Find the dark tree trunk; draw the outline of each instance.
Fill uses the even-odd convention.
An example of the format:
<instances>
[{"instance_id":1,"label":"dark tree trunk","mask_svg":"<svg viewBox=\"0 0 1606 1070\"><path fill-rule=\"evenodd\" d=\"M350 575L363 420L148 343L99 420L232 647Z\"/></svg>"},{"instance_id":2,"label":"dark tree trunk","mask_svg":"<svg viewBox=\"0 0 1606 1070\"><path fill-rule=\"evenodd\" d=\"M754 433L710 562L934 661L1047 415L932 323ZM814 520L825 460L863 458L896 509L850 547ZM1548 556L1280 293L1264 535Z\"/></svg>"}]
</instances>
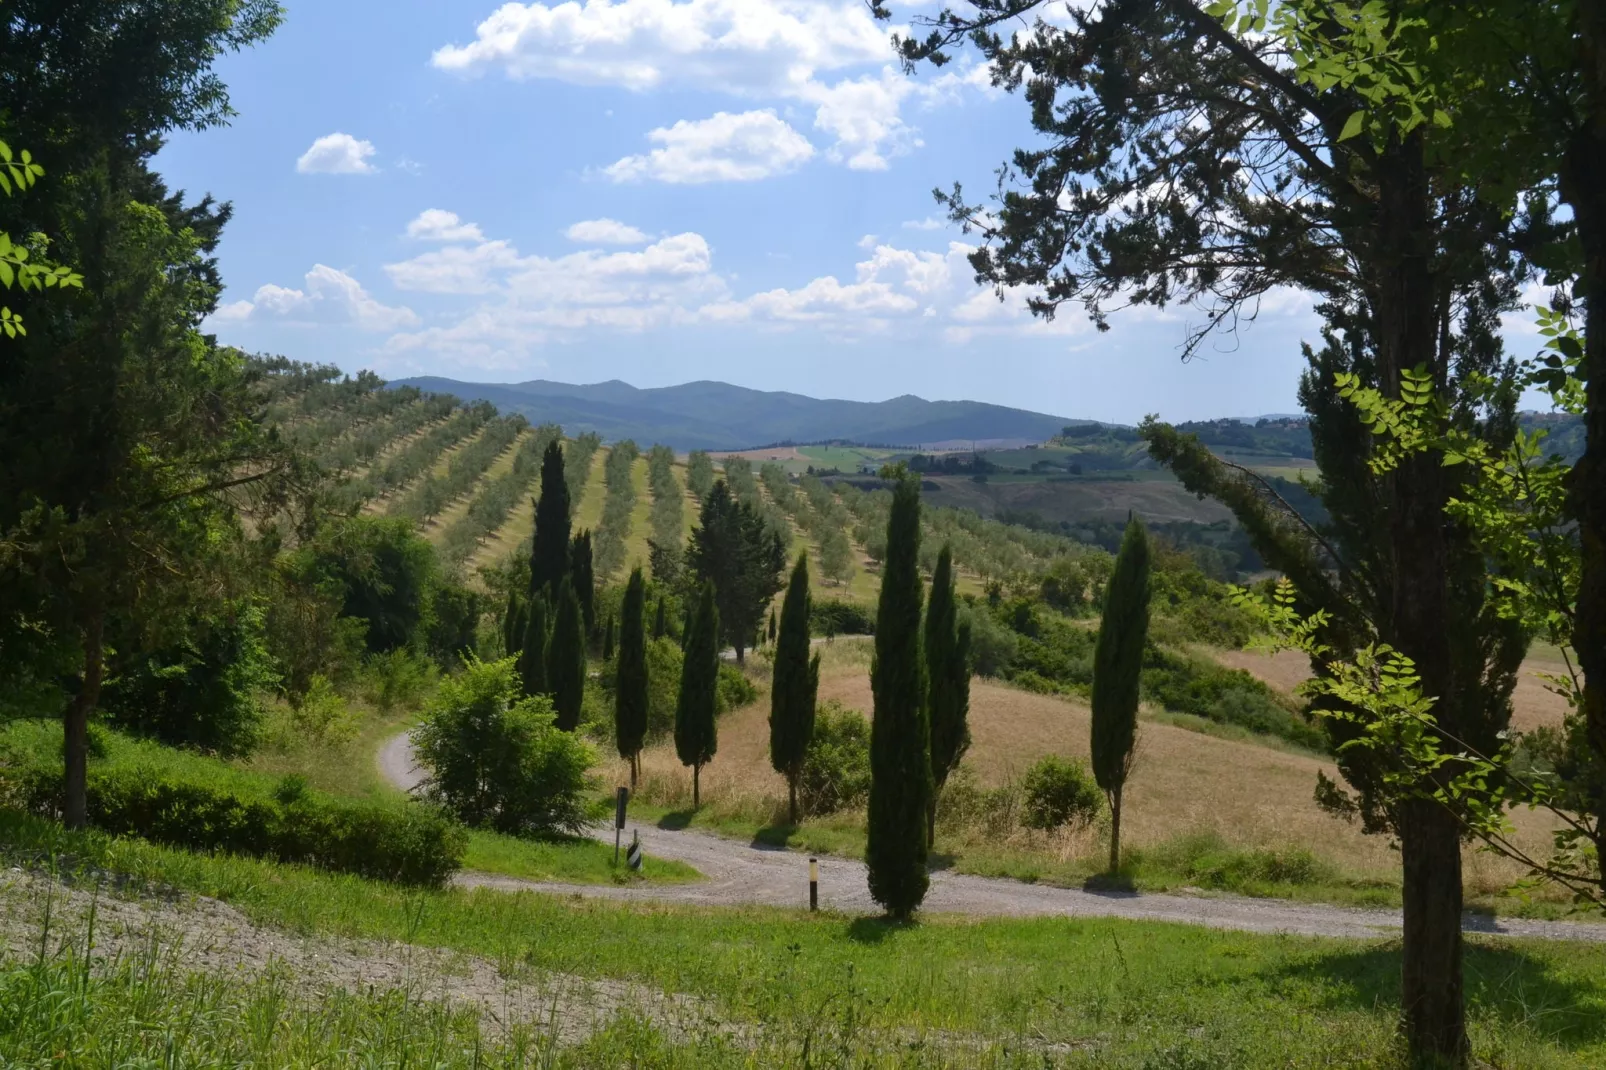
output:
<instances>
[{"instance_id":1,"label":"dark tree trunk","mask_svg":"<svg viewBox=\"0 0 1606 1070\"><path fill-rule=\"evenodd\" d=\"M84 668L79 689L67 706L64 716L64 824L71 829L87 828L87 728L89 716L98 704L104 667L103 648L104 615L95 610L83 624Z\"/></svg>"},{"instance_id":2,"label":"dark tree trunk","mask_svg":"<svg viewBox=\"0 0 1606 1070\"><path fill-rule=\"evenodd\" d=\"M1121 807L1121 787L1117 786L1110 794L1111 816L1111 830L1109 872L1113 876L1119 872L1120 864L1120 829Z\"/></svg>"},{"instance_id":3,"label":"dark tree trunk","mask_svg":"<svg viewBox=\"0 0 1606 1070\"><path fill-rule=\"evenodd\" d=\"M789 796L789 824L795 827L798 823L797 786L797 775L788 776Z\"/></svg>"},{"instance_id":4,"label":"dark tree trunk","mask_svg":"<svg viewBox=\"0 0 1606 1070\"><path fill-rule=\"evenodd\" d=\"M1454 816L1431 799L1405 802L1398 820L1403 867L1402 1015L1414 1066L1463 1066L1468 1055L1463 1006L1461 915L1462 901L1460 835Z\"/></svg>"},{"instance_id":5,"label":"dark tree trunk","mask_svg":"<svg viewBox=\"0 0 1606 1070\"><path fill-rule=\"evenodd\" d=\"M700 809L700 764L693 766L694 772L694 810Z\"/></svg>"}]
</instances>

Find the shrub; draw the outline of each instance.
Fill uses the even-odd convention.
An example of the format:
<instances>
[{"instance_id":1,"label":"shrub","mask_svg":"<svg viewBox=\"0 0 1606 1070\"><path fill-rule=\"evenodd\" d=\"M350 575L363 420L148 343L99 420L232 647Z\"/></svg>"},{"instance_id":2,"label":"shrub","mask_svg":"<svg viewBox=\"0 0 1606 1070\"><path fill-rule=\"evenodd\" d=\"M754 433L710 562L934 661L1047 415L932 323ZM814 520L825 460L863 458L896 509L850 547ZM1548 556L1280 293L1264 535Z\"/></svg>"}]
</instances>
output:
<instances>
[{"instance_id":1,"label":"shrub","mask_svg":"<svg viewBox=\"0 0 1606 1070\"><path fill-rule=\"evenodd\" d=\"M521 835L579 834L591 818L585 795L591 786L588 771L597 759L590 746L573 734L558 729L549 696L523 697L513 658L488 663L470 659L460 677L444 680L415 737L420 761L432 771L428 793L469 824Z\"/></svg>"},{"instance_id":2,"label":"shrub","mask_svg":"<svg viewBox=\"0 0 1606 1070\"><path fill-rule=\"evenodd\" d=\"M971 613L972 627L972 655L974 670L979 675L987 677L1004 677L1012 667L1019 651L1019 641L1016 635L997 620L996 616L984 607L978 607Z\"/></svg>"},{"instance_id":3,"label":"shrub","mask_svg":"<svg viewBox=\"0 0 1606 1070\"><path fill-rule=\"evenodd\" d=\"M818 706L812 740L807 751L799 784L799 801L804 813L817 816L862 806L868 798L870 782L869 748L870 728L868 720L858 711L846 708L835 699Z\"/></svg>"},{"instance_id":4,"label":"shrub","mask_svg":"<svg viewBox=\"0 0 1606 1070\"><path fill-rule=\"evenodd\" d=\"M962 763L943 786L938 805L938 824L945 828L977 827L989 837L1002 838L1016 831L1021 809L1021 791L1019 783L1014 781L989 789L981 786L970 768Z\"/></svg>"},{"instance_id":5,"label":"shrub","mask_svg":"<svg viewBox=\"0 0 1606 1070\"><path fill-rule=\"evenodd\" d=\"M467 843L463 828L439 809L414 803L399 806L340 799L313 792L300 783L241 772L208 758L180 759L175 752L104 733L100 741L107 760L91 764L87 790L89 822L113 835L134 835L179 848L257 856L410 885L441 886L459 868ZM8 800L34 813L54 816L60 809L63 792L59 726L31 725L7 733L0 770Z\"/></svg>"},{"instance_id":6,"label":"shrub","mask_svg":"<svg viewBox=\"0 0 1606 1070\"><path fill-rule=\"evenodd\" d=\"M434 684L438 674L436 667L430 660L405 649L396 649L384 654L373 655L368 659L363 673L362 690L364 698L383 713L398 707L412 707L418 705Z\"/></svg>"},{"instance_id":7,"label":"shrub","mask_svg":"<svg viewBox=\"0 0 1606 1070\"><path fill-rule=\"evenodd\" d=\"M333 746L341 746L352 741L357 733L357 726L344 698L338 693L330 681L321 675L313 675L307 690L298 703L289 705L283 716L275 718L267 733L267 744L286 750L298 743L309 742Z\"/></svg>"},{"instance_id":8,"label":"shrub","mask_svg":"<svg viewBox=\"0 0 1606 1070\"><path fill-rule=\"evenodd\" d=\"M1237 725L1254 732L1277 736L1317 751L1325 749L1326 743L1322 730L1302 714L1286 708L1266 685L1243 670L1226 668L1209 662L1180 655L1151 646L1146 655L1142 681L1144 697L1176 712L1188 713L1220 723Z\"/></svg>"},{"instance_id":9,"label":"shrub","mask_svg":"<svg viewBox=\"0 0 1606 1070\"><path fill-rule=\"evenodd\" d=\"M721 661L717 683L716 712L721 713L745 706L757 700L759 693L757 688L747 677L739 667Z\"/></svg>"},{"instance_id":10,"label":"shrub","mask_svg":"<svg viewBox=\"0 0 1606 1070\"><path fill-rule=\"evenodd\" d=\"M1102 795L1092 775L1081 761L1045 756L1029 769L1022 781L1024 809L1023 822L1027 827L1047 831L1063 827L1084 828L1098 818L1103 806Z\"/></svg>"},{"instance_id":11,"label":"shrub","mask_svg":"<svg viewBox=\"0 0 1606 1070\"><path fill-rule=\"evenodd\" d=\"M822 636L849 635L874 635L874 618L872 609L849 601L833 599L818 599L812 601L809 622L811 634Z\"/></svg>"}]
</instances>

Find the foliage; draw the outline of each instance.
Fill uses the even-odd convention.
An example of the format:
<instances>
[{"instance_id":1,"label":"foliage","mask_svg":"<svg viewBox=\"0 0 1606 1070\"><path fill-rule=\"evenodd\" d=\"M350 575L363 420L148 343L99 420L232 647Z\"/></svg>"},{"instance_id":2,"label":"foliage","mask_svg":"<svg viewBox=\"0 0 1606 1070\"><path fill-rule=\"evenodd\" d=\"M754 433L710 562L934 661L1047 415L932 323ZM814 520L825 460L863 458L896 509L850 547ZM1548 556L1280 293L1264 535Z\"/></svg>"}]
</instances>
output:
<instances>
[{"instance_id":1,"label":"foliage","mask_svg":"<svg viewBox=\"0 0 1606 1070\"><path fill-rule=\"evenodd\" d=\"M580 604L584 633L588 637L595 633L596 615L596 585L592 547L593 543L591 532L585 530L575 533L571 541L568 578Z\"/></svg>"},{"instance_id":2,"label":"foliage","mask_svg":"<svg viewBox=\"0 0 1606 1070\"><path fill-rule=\"evenodd\" d=\"M720 672L719 646L720 620L713 584L705 582L687 635L674 726L674 738L677 758L694 769L694 806L700 804L700 768L713 758L717 750L717 725L716 718Z\"/></svg>"},{"instance_id":3,"label":"foliage","mask_svg":"<svg viewBox=\"0 0 1606 1070\"><path fill-rule=\"evenodd\" d=\"M439 551L447 567L455 569L469 560L484 540L502 526L536 476L548 444L561 438L561 428L548 424L535 429L519 444L510 469L498 476L482 480L478 485L466 511L441 537Z\"/></svg>"},{"instance_id":4,"label":"foliage","mask_svg":"<svg viewBox=\"0 0 1606 1070\"><path fill-rule=\"evenodd\" d=\"M495 408L487 402L479 402L455 411L379 465L371 467L360 477L346 482L334 493L338 502L348 508L354 508L364 502L384 496L408 486L435 466L446 451L479 432L496 414Z\"/></svg>"},{"instance_id":5,"label":"foliage","mask_svg":"<svg viewBox=\"0 0 1606 1070\"><path fill-rule=\"evenodd\" d=\"M1099 786L1082 762L1076 759L1067 760L1051 755L1038 760L1027 772L1022 780L1023 802L1023 823L1029 828L1047 831L1063 828L1085 828L1096 820L1102 811L1103 800Z\"/></svg>"},{"instance_id":6,"label":"foliage","mask_svg":"<svg viewBox=\"0 0 1606 1070\"><path fill-rule=\"evenodd\" d=\"M547 650L546 666L547 678L558 728L573 732L579 725L586 680L586 642L582 609L566 576L559 586L554 610L552 634Z\"/></svg>"},{"instance_id":7,"label":"foliage","mask_svg":"<svg viewBox=\"0 0 1606 1070\"><path fill-rule=\"evenodd\" d=\"M524 416L500 416L488 422L475 437L450 455L444 471L427 475L390 503L387 512L388 516L403 518L415 524L421 524L436 517L455 501L473 489L485 473L529 426Z\"/></svg>"},{"instance_id":8,"label":"foliage","mask_svg":"<svg viewBox=\"0 0 1606 1070\"><path fill-rule=\"evenodd\" d=\"M567 571L570 558L571 488L565 474L565 456L561 441L555 439L546 446L542 461L539 498L534 503L534 529L530 562L530 596L554 597ZM577 444L571 443L569 449L571 457L577 448Z\"/></svg>"},{"instance_id":9,"label":"foliage","mask_svg":"<svg viewBox=\"0 0 1606 1070\"><path fill-rule=\"evenodd\" d=\"M580 834L589 820L587 794L592 786L588 772L596 760L590 746L573 734L557 727L551 701L543 696L522 696L512 658L496 662L469 661L460 675L445 680L414 736L419 761L432 772L425 790L468 824L517 835Z\"/></svg>"},{"instance_id":10,"label":"foliage","mask_svg":"<svg viewBox=\"0 0 1606 1070\"><path fill-rule=\"evenodd\" d=\"M741 708L755 702L759 696L758 688L740 667L723 661L719 665L716 684L716 711L722 713Z\"/></svg>"},{"instance_id":11,"label":"foliage","mask_svg":"<svg viewBox=\"0 0 1606 1070\"><path fill-rule=\"evenodd\" d=\"M465 656L477 653L479 624L482 613L482 599L479 592L457 583L442 579L434 587L431 599L431 618L426 637L426 649L441 665L452 668Z\"/></svg>"},{"instance_id":12,"label":"foliage","mask_svg":"<svg viewBox=\"0 0 1606 1070\"><path fill-rule=\"evenodd\" d=\"M1218 723L1235 725L1256 733L1275 736L1317 752L1326 752L1328 743L1320 726L1301 713L1288 709L1264 683L1243 670L1227 668L1206 659L1186 656L1151 645L1144 654L1141 679L1143 699L1161 704L1166 710L1204 718Z\"/></svg>"},{"instance_id":13,"label":"foliage","mask_svg":"<svg viewBox=\"0 0 1606 1070\"><path fill-rule=\"evenodd\" d=\"M30 242L16 242L6 233L0 230L0 284L9 289L14 287L24 292L59 287L82 287L82 276L65 266L54 264L36 254L46 245L42 235L35 235ZM31 153L25 148L16 155L4 141L0 141L0 189L8 198L16 191L25 191L44 175L44 168L32 158ZM9 307L0 307L0 327L9 339L26 334L21 315L13 312Z\"/></svg>"},{"instance_id":14,"label":"foliage","mask_svg":"<svg viewBox=\"0 0 1606 1070\"><path fill-rule=\"evenodd\" d=\"M633 786L635 781L637 758L645 742L649 723L650 682L645 630L645 581L639 566L632 570L626 588L621 609L618 651L615 673L615 740L618 753L631 764ZM612 620L610 616L609 634L612 635Z\"/></svg>"},{"instance_id":15,"label":"foliage","mask_svg":"<svg viewBox=\"0 0 1606 1070\"><path fill-rule=\"evenodd\" d=\"M936 798L941 792L950 772L958 766L971 742L968 722L971 667L970 663L971 627L968 621L959 618L953 577L951 547L943 545L933 576L931 597L926 616L924 638L924 655L928 689L928 716L930 728L930 757L933 791L928 828L929 836L935 838Z\"/></svg>"},{"instance_id":16,"label":"foliage","mask_svg":"<svg viewBox=\"0 0 1606 1070\"><path fill-rule=\"evenodd\" d=\"M712 490L715 480L715 472L711 457L705 450L692 450L688 457L687 466L688 488L699 501L705 499Z\"/></svg>"},{"instance_id":17,"label":"foliage","mask_svg":"<svg viewBox=\"0 0 1606 1070\"><path fill-rule=\"evenodd\" d=\"M601 522L597 531L596 568L605 584L625 562L625 543L630 533L636 494L632 471L640 451L632 440L623 440L612 445L604 464L605 496Z\"/></svg>"},{"instance_id":18,"label":"foliage","mask_svg":"<svg viewBox=\"0 0 1606 1070\"><path fill-rule=\"evenodd\" d=\"M387 653L371 655L365 663L361 681L363 697L380 712L387 713L398 708L412 708L418 705L434 685L439 675L438 667L428 658L407 648L398 648Z\"/></svg>"},{"instance_id":19,"label":"foliage","mask_svg":"<svg viewBox=\"0 0 1606 1070\"><path fill-rule=\"evenodd\" d=\"M649 681L647 736L648 741L663 738L673 734L685 651L673 638L664 637L651 640L646 646L647 676Z\"/></svg>"},{"instance_id":20,"label":"foliage","mask_svg":"<svg viewBox=\"0 0 1606 1070\"><path fill-rule=\"evenodd\" d=\"M109 720L132 733L148 736L174 746L183 746L230 756L248 753L258 744L262 720L261 695L278 681L263 639L263 613L257 605L244 601L223 607L217 615L194 615L179 640L161 649L113 659L102 703Z\"/></svg>"},{"instance_id":21,"label":"foliage","mask_svg":"<svg viewBox=\"0 0 1606 1070\"><path fill-rule=\"evenodd\" d=\"M810 656L810 606L808 560L806 554L799 556L786 591L774 648L769 723L769 751L772 767L788 781L789 822L798 823L798 785L813 734L820 663L819 655Z\"/></svg>"},{"instance_id":22,"label":"foliage","mask_svg":"<svg viewBox=\"0 0 1606 1070\"><path fill-rule=\"evenodd\" d=\"M465 845L462 829L435 809L417 804L401 806L350 801L306 790L280 791L274 778L237 771L213 759L185 758L156 744L135 742L109 733L100 741L104 758L91 769L88 784L89 817L96 828L114 835L139 835L151 841L198 851L238 854L306 865L406 884L441 886L458 867ZM27 723L12 725L0 743L5 756L3 778L7 794L31 812L53 814L60 810L63 784L59 763L61 729L49 724Z\"/></svg>"},{"instance_id":23,"label":"foliage","mask_svg":"<svg viewBox=\"0 0 1606 1070\"><path fill-rule=\"evenodd\" d=\"M436 584L437 563L432 546L406 520L355 516L326 526L312 544L297 552L292 570L319 589L337 593L341 600L341 615L366 622L365 643L371 653L383 653L423 643L429 626L431 594Z\"/></svg>"},{"instance_id":24,"label":"foliage","mask_svg":"<svg viewBox=\"0 0 1606 1070\"><path fill-rule=\"evenodd\" d=\"M874 618L867 608L857 603L836 599L811 599L809 625L811 632L830 638L839 635L874 635Z\"/></svg>"},{"instance_id":25,"label":"foliage","mask_svg":"<svg viewBox=\"0 0 1606 1070\"><path fill-rule=\"evenodd\" d=\"M845 707L837 700L827 700L815 713L813 730L800 773L798 789L801 811L808 816L821 816L866 805L870 791L870 722L859 712Z\"/></svg>"},{"instance_id":26,"label":"foliage","mask_svg":"<svg viewBox=\"0 0 1606 1070\"><path fill-rule=\"evenodd\" d=\"M570 441L564 453L564 471L571 518L580 503L587 485L595 456L602 444L600 435L595 432L583 432Z\"/></svg>"},{"instance_id":27,"label":"foliage","mask_svg":"<svg viewBox=\"0 0 1606 1070\"><path fill-rule=\"evenodd\" d=\"M551 694L551 682L548 669L550 634L547 599L543 593L535 595L524 609L522 619L525 630L518 647L516 666L521 682L523 693L528 696Z\"/></svg>"},{"instance_id":28,"label":"foliage","mask_svg":"<svg viewBox=\"0 0 1606 1070\"><path fill-rule=\"evenodd\" d=\"M741 662L773 597L781 588L786 563L782 543L748 502L735 500L726 481L717 481L702 505L699 525L692 534L688 555L689 567L705 583L711 583L717 598L724 639L733 646Z\"/></svg>"},{"instance_id":29,"label":"foliage","mask_svg":"<svg viewBox=\"0 0 1606 1070\"><path fill-rule=\"evenodd\" d=\"M1093 771L1098 784L1109 800L1112 817L1110 872L1119 870L1119 833L1123 790L1135 757L1136 727L1143 654L1147 642L1150 590L1149 550L1146 534L1139 520L1131 519L1107 587L1104 610L1095 650L1091 702Z\"/></svg>"},{"instance_id":30,"label":"foliage","mask_svg":"<svg viewBox=\"0 0 1606 1070\"><path fill-rule=\"evenodd\" d=\"M928 850L927 824L932 794L927 693L921 637L922 586L918 568L920 541L920 490L917 478L897 471L887 530L888 551L880 589L871 677L874 704L871 745L872 782L869 799L866 858L871 895L896 918L908 918L923 900L929 881L926 865Z\"/></svg>"}]
</instances>

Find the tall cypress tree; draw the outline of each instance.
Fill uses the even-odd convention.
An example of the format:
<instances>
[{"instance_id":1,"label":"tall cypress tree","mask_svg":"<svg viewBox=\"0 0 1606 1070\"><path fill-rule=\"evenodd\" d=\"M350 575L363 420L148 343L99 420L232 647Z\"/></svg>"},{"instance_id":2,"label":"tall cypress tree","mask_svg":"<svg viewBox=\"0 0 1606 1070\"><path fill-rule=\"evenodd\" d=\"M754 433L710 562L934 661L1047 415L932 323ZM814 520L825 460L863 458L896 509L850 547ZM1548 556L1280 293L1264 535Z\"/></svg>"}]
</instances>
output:
<instances>
[{"instance_id":1,"label":"tall cypress tree","mask_svg":"<svg viewBox=\"0 0 1606 1070\"><path fill-rule=\"evenodd\" d=\"M522 615L525 629L521 639L517 665L524 687L525 694L531 696L550 693L550 682L547 670L549 631L546 598L537 597L530 601Z\"/></svg>"},{"instance_id":2,"label":"tall cypress tree","mask_svg":"<svg viewBox=\"0 0 1606 1070\"><path fill-rule=\"evenodd\" d=\"M1142 661L1149 621L1150 583L1150 555L1145 529L1135 517L1129 520L1105 593L1105 605L1095 650L1091 701L1092 713L1091 748L1095 778L1108 799L1111 811L1110 873L1119 871L1122 791L1133 764Z\"/></svg>"},{"instance_id":3,"label":"tall cypress tree","mask_svg":"<svg viewBox=\"0 0 1606 1070\"><path fill-rule=\"evenodd\" d=\"M773 646L776 642L778 637L777 620L775 609L772 607L770 612L767 635L769 643Z\"/></svg>"},{"instance_id":4,"label":"tall cypress tree","mask_svg":"<svg viewBox=\"0 0 1606 1070\"><path fill-rule=\"evenodd\" d=\"M667 622L665 600L661 595L657 601L652 633L654 639L663 638L667 633Z\"/></svg>"},{"instance_id":5,"label":"tall cypress tree","mask_svg":"<svg viewBox=\"0 0 1606 1070\"><path fill-rule=\"evenodd\" d=\"M517 655L523 648L524 634L528 620L528 604L523 596L516 590L510 592L503 620L504 651L509 656Z\"/></svg>"},{"instance_id":6,"label":"tall cypress tree","mask_svg":"<svg viewBox=\"0 0 1606 1070\"><path fill-rule=\"evenodd\" d=\"M570 558L570 495L565 477L563 451L560 442L555 438L548 446L543 456L540 481L540 493L534 504L535 520L530 566L530 591L533 596L545 592L548 598L554 597L558 587L568 571Z\"/></svg>"},{"instance_id":7,"label":"tall cypress tree","mask_svg":"<svg viewBox=\"0 0 1606 1070\"><path fill-rule=\"evenodd\" d=\"M713 758L717 749L716 717L720 638L720 623L713 583L704 583L692 620L684 641L684 656L680 689L676 709L674 734L677 757L694 770L694 808L700 806L700 768Z\"/></svg>"},{"instance_id":8,"label":"tall cypress tree","mask_svg":"<svg viewBox=\"0 0 1606 1070\"><path fill-rule=\"evenodd\" d=\"M772 766L787 779L789 790L789 823L798 824L797 787L808 748L813 736L820 661L817 654L810 660L809 611L810 607L809 580L806 554L799 557L787 589L780 618L778 633L771 632L775 642L770 723L770 753Z\"/></svg>"},{"instance_id":9,"label":"tall cypress tree","mask_svg":"<svg viewBox=\"0 0 1606 1070\"><path fill-rule=\"evenodd\" d=\"M918 480L904 470L898 470L889 520L871 673L874 707L870 751L871 779L866 857L871 895L893 916L905 920L917 909L929 887L927 821L932 789L921 622L922 587L919 573L920 503Z\"/></svg>"},{"instance_id":10,"label":"tall cypress tree","mask_svg":"<svg viewBox=\"0 0 1606 1070\"><path fill-rule=\"evenodd\" d=\"M591 531L583 530L574 535L570 545L569 575L581 608L585 633L588 637L595 634L595 585Z\"/></svg>"},{"instance_id":11,"label":"tall cypress tree","mask_svg":"<svg viewBox=\"0 0 1606 1070\"><path fill-rule=\"evenodd\" d=\"M547 666L548 684L553 697L557 727L573 732L578 726L583 702L586 673L586 654L583 621L579 601L566 579L559 586L552 636L548 648Z\"/></svg>"},{"instance_id":12,"label":"tall cypress tree","mask_svg":"<svg viewBox=\"0 0 1606 1070\"><path fill-rule=\"evenodd\" d=\"M639 755L645 740L648 720L649 685L644 623L645 601L645 581L639 565L631 571L623 598L620 621L615 697L616 742L619 755L631 764L631 789L636 787L639 771ZM613 623L610 618L609 635L611 640Z\"/></svg>"},{"instance_id":13,"label":"tall cypress tree","mask_svg":"<svg viewBox=\"0 0 1606 1070\"><path fill-rule=\"evenodd\" d=\"M933 793L928 812L928 841L934 843L937 800L948 776L957 766L970 744L968 717L970 682L969 650L970 630L968 622L962 625L958 622L951 547L945 544L940 552L934 574L925 627L925 655L929 692L928 702Z\"/></svg>"}]
</instances>

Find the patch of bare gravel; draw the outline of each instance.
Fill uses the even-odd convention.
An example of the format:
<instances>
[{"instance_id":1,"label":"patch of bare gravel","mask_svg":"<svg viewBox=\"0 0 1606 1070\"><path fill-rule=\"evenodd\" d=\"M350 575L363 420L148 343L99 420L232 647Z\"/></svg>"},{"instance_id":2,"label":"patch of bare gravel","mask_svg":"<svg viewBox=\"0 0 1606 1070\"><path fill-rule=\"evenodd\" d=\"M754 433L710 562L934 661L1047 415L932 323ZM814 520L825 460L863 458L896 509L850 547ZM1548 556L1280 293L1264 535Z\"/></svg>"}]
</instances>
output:
<instances>
[{"instance_id":1,"label":"patch of bare gravel","mask_svg":"<svg viewBox=\"0 0 1606 1070\"><path fill-rule=\"evenodd\" d=\"M40 954L42 937L50 955L74 946L81 952L92 931L94 961L101 970L158 949L166 964L180 971L248 983L272 974L311 998L333 990L379 994L400 990L411 998L478 1010L486 1033L494 1038L515 1027L529 1027L565 1046L582 1042L624 1012L651 1021L671 1037L727 1030L703 1001L690 996L666 994L646 986L496 964L475 956L403 943L303 936L257 925L224 902L197 896L127 899L102 890L68 886L46 875L13 869L0 872L0 962L26 961Z\"/></svg>"}]
</instances>

